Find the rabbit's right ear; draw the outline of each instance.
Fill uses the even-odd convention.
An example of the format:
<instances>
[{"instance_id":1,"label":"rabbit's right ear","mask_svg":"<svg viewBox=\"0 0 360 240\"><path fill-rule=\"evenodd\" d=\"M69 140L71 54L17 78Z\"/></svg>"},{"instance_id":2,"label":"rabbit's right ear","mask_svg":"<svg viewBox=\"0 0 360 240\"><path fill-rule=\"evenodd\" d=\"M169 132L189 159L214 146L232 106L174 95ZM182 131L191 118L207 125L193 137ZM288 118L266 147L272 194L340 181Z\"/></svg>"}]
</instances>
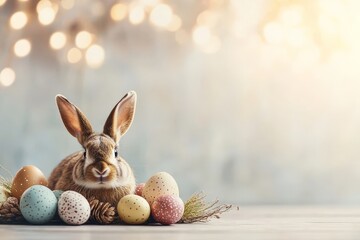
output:
<instances>
[{"instance_id":1,"label":"rabbit's right ear","mask_svg":"<svg viewBox=\"0 0 360 240\"><path fill-rule=\"evenodd\" d=\"M92 129L91 125L83 113L74 105L63 96L61 95L57 95L56 98L56 102L63 122L65 126L70 134L78 139L79 143L83 145L86 140L92 133Z\"/></svg>"}]
</instances>

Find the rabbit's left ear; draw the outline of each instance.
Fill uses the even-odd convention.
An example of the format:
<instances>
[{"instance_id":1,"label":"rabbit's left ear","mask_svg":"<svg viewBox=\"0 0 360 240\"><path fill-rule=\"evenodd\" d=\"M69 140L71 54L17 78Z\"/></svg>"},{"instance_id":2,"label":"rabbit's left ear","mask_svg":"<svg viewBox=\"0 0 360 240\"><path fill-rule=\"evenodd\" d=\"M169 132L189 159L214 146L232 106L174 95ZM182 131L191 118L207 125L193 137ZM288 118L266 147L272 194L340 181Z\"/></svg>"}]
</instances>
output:
<instances>
[{"instance_id":1,"label":"rabbit's left ear","mask_svg":"<svg viewBox=\"0 0 360 240\"><path fill-rule=\"evenodd\" d=\"M120 141L120 137L124 135L129 128L133 120L135 112L137 96L135 91L130 91L118 102L111 112L105 123L103 132L111 137L116 142Z\"/></svg>"}]
</instances>

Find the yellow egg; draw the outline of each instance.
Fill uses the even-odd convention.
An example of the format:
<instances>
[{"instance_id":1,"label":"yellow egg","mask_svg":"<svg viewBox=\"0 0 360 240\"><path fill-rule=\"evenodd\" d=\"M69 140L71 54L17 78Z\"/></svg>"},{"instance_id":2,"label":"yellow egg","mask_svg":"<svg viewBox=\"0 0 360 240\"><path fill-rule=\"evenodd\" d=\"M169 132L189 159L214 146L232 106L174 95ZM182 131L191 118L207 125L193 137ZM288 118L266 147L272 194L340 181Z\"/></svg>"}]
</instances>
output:
<instances>
[{"instance_id":1,"label":"yellow egg","mask_svg":"<svg viewBox=\"0 0 360 240\"><path fill-rule=\"evenodd\" d=\"M169 174L165 172L159 172L152 176L146 183L143 189L142 195L148 202L151 205L159 196L164 195L173 195L179 197L179 191L178 186L174 178Z\"/></svg>"},{"instance_id":2,"label":"yellow egg","mask_svg":"<svg viewBox=\"0 0 360 240\"><path fill-rule=\"evenodd\" d=\"M146 200L144 198L137 195L130 194L125 196L121 198L117 206L117 210L120 218L123 221L128 224L142 224L147 221L150 215L150 206Z\"/></svg>"},{"instance_id":3,"label":"yellow egg","mask_svg":"<svg viewBox=\"0 0 360 240\"><path fill-rule=\"evenodd\" d=\"M41 171L41 170L34 166L30 165L21 168L16 174L13 180L11 188L11 196L15 197L19 199L25 190L34 185L39 185L48 186L48 183L46 178L42 172Z\"/></svg>"}]
</instances>

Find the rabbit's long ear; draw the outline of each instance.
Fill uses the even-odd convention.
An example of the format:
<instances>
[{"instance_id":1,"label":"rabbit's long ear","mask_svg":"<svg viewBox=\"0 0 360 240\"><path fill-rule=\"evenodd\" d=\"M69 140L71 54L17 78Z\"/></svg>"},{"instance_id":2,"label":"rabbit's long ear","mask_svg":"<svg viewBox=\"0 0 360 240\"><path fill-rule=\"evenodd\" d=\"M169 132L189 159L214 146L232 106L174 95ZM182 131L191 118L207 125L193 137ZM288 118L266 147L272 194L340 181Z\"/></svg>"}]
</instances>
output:
<instances>
[{"instance_id":1,"label":"rabbit's long ear","mask_svg":"<svg viewBox=\"0 0 360 240\"><path fill-rule=\"evenodd\" d=\"M92 129L91 125L83 113L74 105L63 96L61 95L57 95L56 98L56 102L63 122L70 134L78 139L79 143L83 145L86 140L92 133Z\"/></svg>"},{"instance_id":2,"label":"rabbit's long ear","mask_svg":"<svg viewBox=\"0 0 360 240\"><path fill-rule=\"evenodd\" d=\"M137 98L136 92L130 91L118 102L111 112L105 123L103 132L113 138L115 142L119 141L121 136L123 136L129 128L133 120L136 106L136 102Z\"/></svg>"}]
</instances>

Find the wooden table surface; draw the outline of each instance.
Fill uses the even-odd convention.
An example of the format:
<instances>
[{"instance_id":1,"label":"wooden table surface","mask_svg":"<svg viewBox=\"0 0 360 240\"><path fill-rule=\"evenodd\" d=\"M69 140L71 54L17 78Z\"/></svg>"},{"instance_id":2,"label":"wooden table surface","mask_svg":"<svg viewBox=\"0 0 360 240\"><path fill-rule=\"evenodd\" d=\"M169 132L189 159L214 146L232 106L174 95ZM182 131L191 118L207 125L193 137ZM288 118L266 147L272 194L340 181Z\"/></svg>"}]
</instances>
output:
<instances>
[{"instance_id":1,"label":"wooden table surface","mask_svg":"<svg viewBox=\"0 0 360 240\"><path fill-rule=\"evenodd\" d=\"M221 219L211 221L210 223L194 224L178 224L170 226L128 226L124 225L110 226L89 225L77 226L50 226L14 225L0 225L0 240L16 240L20 239L35 240L63 239L70 240L95 240L114 239L118 240L147 239L155 240L170 239L184 239L188 240L193 239L235 239L239 240L248 239L275 239L273 240L289 239L293 240L298 239L355 239L360 240L360 207L312 206L244 206L238 211L233 211L224 215Z\"/></svg>"}]
</instances>

